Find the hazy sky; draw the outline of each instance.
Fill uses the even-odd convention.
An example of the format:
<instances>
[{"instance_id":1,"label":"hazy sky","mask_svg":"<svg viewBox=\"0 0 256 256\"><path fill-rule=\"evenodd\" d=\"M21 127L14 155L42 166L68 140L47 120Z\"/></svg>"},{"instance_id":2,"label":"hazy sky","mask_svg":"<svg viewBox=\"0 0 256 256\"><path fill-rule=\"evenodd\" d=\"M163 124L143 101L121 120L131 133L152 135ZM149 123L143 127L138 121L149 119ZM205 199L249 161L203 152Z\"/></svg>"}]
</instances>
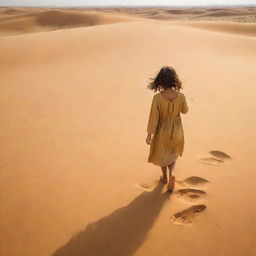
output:
<instances>
[{"instance_id":1,"label":"hazy sky","mask_svg":"<svg viewBox=\"0 0 256 256\"><path fill-rule=\"evenodd\" d=\"M99 6L97 7L104 6L112 5L125 6L152 6L156 5L158 6L162 5L177 6L203 6L226 5L256 5L256 0L0 0L0 6Z\"/></svg>"}]
</instances>

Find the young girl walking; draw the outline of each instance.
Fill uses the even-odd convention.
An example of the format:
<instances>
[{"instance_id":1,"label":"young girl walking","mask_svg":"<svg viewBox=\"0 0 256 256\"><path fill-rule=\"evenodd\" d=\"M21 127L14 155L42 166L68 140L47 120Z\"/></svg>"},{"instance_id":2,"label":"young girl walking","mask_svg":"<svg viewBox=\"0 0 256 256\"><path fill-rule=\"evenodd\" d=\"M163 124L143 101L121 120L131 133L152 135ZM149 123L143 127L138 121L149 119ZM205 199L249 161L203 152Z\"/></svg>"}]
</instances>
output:
<instances>
[{"instance_id":1,"label":"young girl walking","mask_svg":"<svg viewBox=\"0 0 256 256\"><path fill-rule=\"evenodd\" d=\"M167 188L167 191L173 192L175 184L175 177L172 173L176 162L179 156L182 156L184 147L184 135L180 113L184 114L188 112L188 107L185 95L179 91L183 87L174 68L170 66L163 66L157 75L153 80L147 87L155 92L160 91L153 96L148 122L147 129L148 136L147 134L146 142L150 147L148 162L160 166L163 175L159 176L163 184L168 183ZM169 170L169 182L168 182L167 167Z\"/></svg>"}]
</instances>

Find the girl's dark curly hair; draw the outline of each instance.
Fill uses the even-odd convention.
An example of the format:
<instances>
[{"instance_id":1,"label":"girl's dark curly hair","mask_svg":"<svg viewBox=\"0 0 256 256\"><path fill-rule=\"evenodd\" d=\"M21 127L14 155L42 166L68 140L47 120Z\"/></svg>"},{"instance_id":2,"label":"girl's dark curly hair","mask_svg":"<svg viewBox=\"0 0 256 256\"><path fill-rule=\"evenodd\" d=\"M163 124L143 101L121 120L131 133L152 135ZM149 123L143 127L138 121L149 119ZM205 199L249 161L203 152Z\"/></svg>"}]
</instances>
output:
<instances>
[{"instance_id":1,"label":"girl's dark curly hair","mask_svg":"<svg viewBox=\"0 0 256 256\"><path fill-rule=\"evenodd\" d=\"M178 76L174 68L170 66L163 66L160 70L155 78L151 78L149 79L154 80L148 84L147 88L155 91L154 92L158 91L157 90L161 91L162 89L173 88L174 90L178 90L178 91L183 88L182 85L182 83L178 77Z\"/></svg>"}]
</instances>

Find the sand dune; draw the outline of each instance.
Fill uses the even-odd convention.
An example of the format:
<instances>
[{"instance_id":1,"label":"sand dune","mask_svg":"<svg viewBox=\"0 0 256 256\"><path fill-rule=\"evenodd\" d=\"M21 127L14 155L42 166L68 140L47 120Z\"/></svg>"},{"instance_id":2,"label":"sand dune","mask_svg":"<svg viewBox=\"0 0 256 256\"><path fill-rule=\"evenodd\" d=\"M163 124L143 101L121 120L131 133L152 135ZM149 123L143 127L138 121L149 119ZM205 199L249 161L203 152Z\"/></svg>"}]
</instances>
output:
<instances>
[{"instance_id":1,"label":"sand dune","mask_svg":"<svg viewBox=\"0 0 256 256\"><path fill-rule=\"evenodd\" d=\"M169 20L173 18L164 10L161 10L157 11L147 14L142 15L147 18L154 19L165 20Z\"/></svg>"},{"instance_id":2,"label":"sand dune","mask_svg":"<svg viewBox=\"0 0 256 256\"><path fill-rule=\"evenodd\" d=\"M47 31L67 28L82 27L115 23L122 22L135 21L139 21L141 18L135 18L131 17L107 15L95 13L85 13L77 11L51 10L35 11L30 13L22 14L17 15L17 10L11 13L16 15L0 17L0 34L4 35L15 34L21 34L26 33ZM5 15L7 11L9 15L12 10L6 10L4 13Z\"/></svg>"},{"instance_id":3,"label":"sand dune","mask_svg":"<svg viewBox=\"0 0 256 256\"><path fill-rule=\"evenodd\" d=\"M228 16L235 16L243 14L249 14L246 12L243 13L239 12L229 11L221 10L217 10L219 11L214 11L206 14L200 15L201 17L204 16L208 16L212 17L211 16L215 17Z\"/></svg>"},{"instance_id":4,"label":"sand dune","mask_svg":"<svg viewBox=\"0 0 256 256\"><path fill-rule=\"evenodd\" d=\"M212 20L216 21L217 20L223 21L238 22L248 23L256 21L255 19L256 7L235 7L217 8L213 8L194 7L190 8L116 8L103 10L108 13L110 12L113 13L123 13L130 14L141 17L150 18L150 19L167 20Z\"/></svg>"},{"instance_id":5,"label":"sand dune","mask_svg":"<svg viewBox=\"0 0 256 256\"><path fill-rule=\"evenodd\" d=\"M16 15L21 14L25 12L27 12L27 10L22 10L21 8L15 9L17 8L7 8L1 7L0 9L1 19L4 16Z\"/></svg>"},{"instance_id":6,"label":"sand dune","mask_svg":"<svg viewBox=\"0 0 256 256\"><path fill-rule=\"evenodd\" d=\"M203 29L207 31L212 31L221 32L227 34L234 34L242 36L250 36L255 37L256 35L256 23L243 23L225 22L203 21L205 22L197 21L191 21L187 22L183 21L181 22L175 22L175 24L177 24L200 29Z\"/></svg>"},{"instance_id":7,"label":"sand dune","mask_svg":"<svg viewBox=\"0 0 256 256\"><path fill-rule=\"evenodd\" d=\"M199 21L198 26L178 21L168 21L142 18L135 21L136 17L131 11L97 10L57 10L33 9L30 13L6 14L1 18L1 27L6 21L6 32L11 34L0 37L0 75L1 169L0 177L1 211L1 227L0 232L1 256L49 256L112 255L133 256L171 255L176 256L237 256L254 255L255 251L255 163L255 81L256 42L253 24L218 22L214 23ZM185 136L185 148L183 157L178 160L175 170L176 186L173 194L166 193L166 188L159 183L160 168L147 163L149 148L145 141L147 120L153 92L146 89L149 77L153 77L164 64L174 66L182 81L190 110L182 119ZM65 27L68 22L73 28L48 31L60 24ZM24 26L36 33L13 35L19 33Z\"/></svg>"},{"instance_id":8,"label":"sand dune","mask_svg":"<svg viewBox=\"0 0 256 256\"><path fill-rule=\"evenodd\" d=\"M195 23L194 27L204 28L213 30L236 33L241 33L247 35L255 35L255 18L256 8L251 7L229 8L170 8L110 8L106 9L102 8L71 8L67 9L53 8L49 9L45 8L5 7L0 7L0 36L39 32L71 28L91 26L115 23L135 21L142 21L146 19L152 19L160 21L189 21L189 26L191 21L204 21L201 23ZM205 23L205 21L220 21L230 23L224 26L223 24ZM241 23L238 27L234 22ZM247 25L243 23L252 23Z\"/></svg>"}]
</instances>

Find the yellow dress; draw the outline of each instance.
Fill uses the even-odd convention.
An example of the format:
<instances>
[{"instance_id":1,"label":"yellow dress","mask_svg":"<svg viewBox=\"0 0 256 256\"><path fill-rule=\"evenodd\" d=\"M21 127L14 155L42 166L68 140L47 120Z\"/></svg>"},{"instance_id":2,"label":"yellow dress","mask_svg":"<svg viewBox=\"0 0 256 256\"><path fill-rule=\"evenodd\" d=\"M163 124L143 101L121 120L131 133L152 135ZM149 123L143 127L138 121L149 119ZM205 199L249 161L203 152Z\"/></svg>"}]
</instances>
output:
<instances>
[{"instance_id":1,"label":"yellow dress","mask_svg":"<svg viewBox=\"0 0 256 256\"><path fill-rule=\"evenodd\" d=\"M178 94L174 99L166 99L160 92L154 95L151 105L147 128L147 132L153 135L152 140L150 146L150 150L148 158L148 162L157 165L164 167L170 164L183 154L184 144L184 135L182 123L180 113L184 114L188 112L188 107L185 95L177 90Z\"/></svg>"}]
</instances>

